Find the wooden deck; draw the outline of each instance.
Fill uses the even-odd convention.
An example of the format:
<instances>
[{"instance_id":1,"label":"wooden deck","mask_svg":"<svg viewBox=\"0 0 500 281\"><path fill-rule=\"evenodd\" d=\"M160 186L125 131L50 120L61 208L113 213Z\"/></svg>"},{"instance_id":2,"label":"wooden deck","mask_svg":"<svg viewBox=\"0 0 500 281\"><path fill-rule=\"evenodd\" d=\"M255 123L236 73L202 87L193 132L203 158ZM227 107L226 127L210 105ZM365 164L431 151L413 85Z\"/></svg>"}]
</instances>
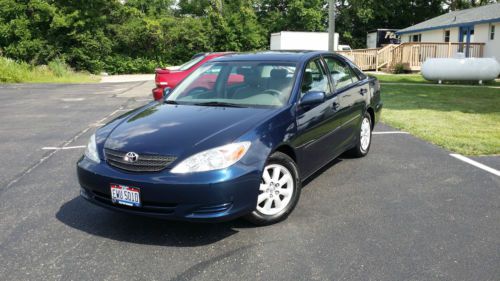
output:
<instances>
[{"instance_id":1,"label":"wooden deck","mask_svg":"<svg viewBox=\"0 0 500 281\"><path fill-rule=\"evenodd\" d=\"M446 58L455 56L459 52L465 52L466 45L463 43L438 43L416 42L406 43L397 45L393 44L387 45L379 49L358 49L350 51L339 51L338 53L349 58L363 70L378 70L382 68L391 69L398 64L402 64L406 70L413 71L420 71L422 65L425 60L429 58ZM483 57L485 43L469 43L469 57Z\"/></svg>"}]
</instances>

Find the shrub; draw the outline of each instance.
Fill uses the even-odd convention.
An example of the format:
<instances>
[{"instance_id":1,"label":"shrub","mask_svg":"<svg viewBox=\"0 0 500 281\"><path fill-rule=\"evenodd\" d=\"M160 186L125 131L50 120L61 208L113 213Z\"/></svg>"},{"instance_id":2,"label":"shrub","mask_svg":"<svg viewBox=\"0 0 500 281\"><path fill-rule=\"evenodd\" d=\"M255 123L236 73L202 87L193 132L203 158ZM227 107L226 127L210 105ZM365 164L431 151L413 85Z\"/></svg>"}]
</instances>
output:
<instances>
[{"instance_id":1,"label":"shrub","mask_svg":"<svg viewBox=\"0 0 500 281\"><path fill-rule=\"evenodd\" d=\"M399 63L395 65L393 69L393 73L396 74L401 74L406 73L405 67L404 64L400 63Z\"/></svg>"},{"instance_id":2,"label":"shrub","mask_svg":"<svg viewBox=\"0 0 500 281\"><path fill-rule=\"evenodd\" d=\"M163 64L151 59L141 58L133 58L125 56L114 56L106 58L106 63L104 68L107 73L112 74L135 73L154 73L155 68Z\"/></svg>"},{"instance_id":3,"label":"shrub","mask_svg":"<svg viewBox=\"0 0 500 281\"><path fill-rule=\"evenodd\" d=\"M56 62L52 61L47 65L43 65L33 66L25 62L12 60L13 59L2 57L0 55L0 83L10 83L33 82L63 82L68 83L94 82L99 80L96 77L84 72L74 72L62 61Z\"/></svg>"},{"instance_id":4,"label":"shrub","mask_svg":"<svg viewBox=\"0 0 500 281\"><path fill-rule=\"evenodd\" d=\"M59 58L56 58L48 63L48 68L52 71L55 76L60 77L66 76L73 71L71 69L65 62L65 61Z\"/></svg>"},{"instance_id":5,"label":"shrub","mask_svg":"<svg viewBox=\"0 0 500 281\"><path fill-rule=\"evenodd\" d=\"M23 77L25 77L30 72L30 68L29 64L23 62L19 63L13 60L8 58L0 57L0 82L7 83L17 83L23 81Z\"/></svg>"}]
</instances>

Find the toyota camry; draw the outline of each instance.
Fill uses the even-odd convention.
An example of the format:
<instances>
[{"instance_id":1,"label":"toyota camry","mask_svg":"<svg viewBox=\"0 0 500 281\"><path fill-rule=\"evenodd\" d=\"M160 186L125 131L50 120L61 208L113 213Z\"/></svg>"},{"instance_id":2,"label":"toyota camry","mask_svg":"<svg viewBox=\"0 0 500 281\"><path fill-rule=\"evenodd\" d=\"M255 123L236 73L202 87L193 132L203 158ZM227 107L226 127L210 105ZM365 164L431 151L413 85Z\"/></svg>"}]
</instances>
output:
<instances>
[{"instance_id":1,"label":"toyota camry","mask_svg":"<svg viewBox=\"0 0 500 281\"><path fill-rule=\"evenodd\" d=\"M379 83L376 79L367 76L348 60L341 56L328 52L303 51L299 52L266 52L228 55L211 60L192 73L173 90L165 89L164 98L122 115L96 131L91 137L84 155L76 164L82 197L99 206L132 214L169 219L196 221L220 221L243 217L258 225L272 224L287 218L299 201L302 182L342 153L347 153L359 157L365 156L370 150L372 128L379 118L382 106ZM242 77L237 84L230 79L235 74Z\"/></svg>"}]
</instances>

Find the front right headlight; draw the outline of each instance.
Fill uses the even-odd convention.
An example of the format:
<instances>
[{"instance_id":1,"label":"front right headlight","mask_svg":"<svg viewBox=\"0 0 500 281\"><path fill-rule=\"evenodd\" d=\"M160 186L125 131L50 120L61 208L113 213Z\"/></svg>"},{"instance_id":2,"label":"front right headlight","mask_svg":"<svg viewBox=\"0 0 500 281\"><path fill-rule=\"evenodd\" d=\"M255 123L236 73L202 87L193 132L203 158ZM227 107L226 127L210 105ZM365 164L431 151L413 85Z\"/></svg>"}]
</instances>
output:
<instances>
[{"instance_id":1,"label":"front right headlight","mask_svg":"<svg viewBox=\"0 0 500 281\"><path fill-rule=\"evenodd\" d=\"M172 173L179 174L208 171L217 170L226 168L232 165L241 159L247 152L251 144L250 142L246 141L245 142L233 143L200 152L187 158L177 165L171 170Z\"/></svg>"},{"instance_id":2,"label":"front right headlight","mask_svg":"<svg viewBox=\"0 0 500 281\"><path fill-rule=\"evenodd\" d=\"M99 163L100 161L99 155L98 155L95 137L95 134L93 134L90 138L86 149L84 155L90 160L94 162Z\"/></svg>"}]
</instances>

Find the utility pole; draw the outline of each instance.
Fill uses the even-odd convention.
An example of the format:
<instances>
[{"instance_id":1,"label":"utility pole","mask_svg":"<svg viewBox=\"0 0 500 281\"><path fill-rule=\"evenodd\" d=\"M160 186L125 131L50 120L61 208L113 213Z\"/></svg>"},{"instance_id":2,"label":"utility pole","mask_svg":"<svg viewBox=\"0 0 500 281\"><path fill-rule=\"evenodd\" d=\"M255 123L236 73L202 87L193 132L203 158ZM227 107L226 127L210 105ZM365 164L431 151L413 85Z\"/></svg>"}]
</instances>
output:
<instances>
[{"instance_id":1,"label":"utility pole","mask_svg":"<svg viewBox=\"0 0 500 281\"><path fill-rule=\"evenodd\" d=\"M328 29L329 35L329 51L333 52L335 47L334 45L335 37L335 0L329 0L329 25Z\"/></svg>"}]
</instances>

